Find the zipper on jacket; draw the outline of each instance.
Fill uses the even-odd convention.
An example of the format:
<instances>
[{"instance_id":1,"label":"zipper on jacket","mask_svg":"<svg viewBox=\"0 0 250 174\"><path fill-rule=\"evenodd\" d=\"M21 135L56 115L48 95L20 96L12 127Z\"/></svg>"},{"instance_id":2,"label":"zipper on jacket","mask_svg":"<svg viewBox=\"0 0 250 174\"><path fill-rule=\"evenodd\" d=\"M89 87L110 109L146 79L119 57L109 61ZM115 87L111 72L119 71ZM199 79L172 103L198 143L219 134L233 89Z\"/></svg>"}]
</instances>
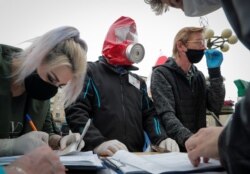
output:
<instances>
[{"instance_id":1,"label":"zipper on jacket","mask_svg":"<svg viewBox=\"0 0 250 174\"><path fill-rule=\"evenodd\" d=\"M124 104L124 96L123 81L122 74L120 74L119 79L120 77L120 81L121 93L122 107L123 113L124 123L126 123L125 120L126 120L126 116ZM127 139L126 136L127 138L126 133L126 124L124 124L124 130L123 128L124 132L123 134L124 136L124 142L127 142Z\"/></svg>"}]
</instances>

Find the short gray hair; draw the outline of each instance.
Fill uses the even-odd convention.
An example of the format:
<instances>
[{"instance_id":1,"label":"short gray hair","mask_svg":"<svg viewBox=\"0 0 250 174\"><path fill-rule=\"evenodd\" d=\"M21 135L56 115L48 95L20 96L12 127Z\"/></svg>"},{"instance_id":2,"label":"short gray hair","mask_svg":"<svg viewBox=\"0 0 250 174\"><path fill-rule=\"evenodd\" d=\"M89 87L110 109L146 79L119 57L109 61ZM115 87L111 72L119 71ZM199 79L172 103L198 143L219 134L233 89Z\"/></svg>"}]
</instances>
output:
<instances>
[{"instance_id":1,"label":"short gray hair","mask_svg":"<svg viewBox=\"0 0 250 174\"><path fill-rule=\"evenodd\" d=\"M153 12L155 12L156 15L160 15L167 11L168 9L169 11L169 7L168 4L164 3L160 0L144 0L144 2L150 5Z\"/></svg>"}]
</instances>

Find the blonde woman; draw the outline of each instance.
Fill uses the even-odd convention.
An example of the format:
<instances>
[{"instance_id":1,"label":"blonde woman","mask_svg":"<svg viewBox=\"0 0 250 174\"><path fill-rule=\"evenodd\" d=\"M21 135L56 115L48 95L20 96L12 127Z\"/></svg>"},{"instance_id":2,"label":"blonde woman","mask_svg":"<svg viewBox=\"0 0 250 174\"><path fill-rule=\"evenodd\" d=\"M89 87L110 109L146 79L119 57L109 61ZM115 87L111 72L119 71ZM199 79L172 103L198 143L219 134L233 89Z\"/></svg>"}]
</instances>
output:
<instances>
[{"instance_id":1,"label":"blonde woman","mask_svg":"<svg viewBox=\"0 0 250 174\"><path fill-rule=\"evenodd\" d=\"M23 50L10 46L4 45L0 45L0 130L0 156L7 155L18 155L23 154L33 149L38 146L45 144L49 144L54 149L64 148L73 142L79 139L79 134L74 134L63 137L56 135L53 129L50 108L50 103L49 99L53 97L57 92L58 88L62 88L64 95L65 106L70 105L77 97L81 91L86 68L86 59L87 45L79 36L79 32L76 28L68 26L64 26L52 30L39 37L33 39L32 43L28 48ZM30 124L26 117L31 117L35 127ZM31 131L36 129L39 131Z\"/></svg>"}]
</instances>

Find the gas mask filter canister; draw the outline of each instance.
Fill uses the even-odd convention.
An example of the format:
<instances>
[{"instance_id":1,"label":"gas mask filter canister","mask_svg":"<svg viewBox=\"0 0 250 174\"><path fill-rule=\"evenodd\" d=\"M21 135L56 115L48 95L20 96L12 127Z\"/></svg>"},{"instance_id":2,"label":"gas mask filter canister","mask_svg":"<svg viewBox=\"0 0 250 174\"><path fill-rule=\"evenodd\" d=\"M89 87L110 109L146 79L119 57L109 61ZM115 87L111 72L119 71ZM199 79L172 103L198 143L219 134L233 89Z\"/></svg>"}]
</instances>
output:
<instances>
[{"instance_id":1,"label":"gas mask filter canister","mask_svg":"<svg viewBox=\"0 0 250 174\"><path fill-rule=\"evenodd\" d=\"M136 43L132 43L128 45L125 52L126 56L129 60L130 61L134 63L138 63L142 61L144 57L145 53L145 50L142 44Z\"/></svg>"}]
</instances>

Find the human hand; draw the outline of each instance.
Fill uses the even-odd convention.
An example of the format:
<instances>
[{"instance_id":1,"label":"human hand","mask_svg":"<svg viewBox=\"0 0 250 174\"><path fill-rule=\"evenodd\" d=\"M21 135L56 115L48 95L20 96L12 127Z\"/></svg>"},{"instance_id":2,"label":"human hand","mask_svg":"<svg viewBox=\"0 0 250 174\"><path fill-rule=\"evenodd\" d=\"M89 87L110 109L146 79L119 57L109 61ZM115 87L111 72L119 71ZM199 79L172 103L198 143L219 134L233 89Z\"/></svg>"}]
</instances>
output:
<instances>
[{"instance_id":1,"label":"human hand","mask_svg":"<svg viewBox=\"0 0 250 174\"><path fill-rule=\"evenodd\" d=\"M205 50L205 53L207 65L208 68L215 68L220 67L221 64L223 60L223 54L219 51L215 49L208 49L210 50Z\"/></svg>"},{"instance_id":2,"label":"human hand","mask_svg":"<svg viewBox=\"0 0 250 174\"><path fill-rule=\"evenodd\" d=\"M34 131L27 133L17 138L11 139L4 139L1 141L1 145L5 146L2 149L1 147L1 151L4 151L0 154L5 155L22 155L42 145L48 144L48 137L49 137L47 133L38 131Z\"/></svg>"},{"instance_id":3,"label":"human hand","mask_svg":"<svg viewBox=\"0 0 250 174\"><path fill-rule=\"evenodd\" d=\"M160 142L159 147L163 149L165 150L163 151L168 151L177 152L181 151L179 149L179 147L176 141L170 138L168 138Z\"/></svg>"},{"instance_id":4,"label":"human hand","mask_svg":"<svg viewBox=\"0 0 250 174\"><path fill-rule=\"evenodd\" d=\"M112 140L104 142L95 148L94 151L97 154L103 156L112 156L116 151L120 150L124 150L128 151L127 147L124 144L117 140Z\"/></svg>"},{"instance_id":5,"label":"human hand","mask_svg":"<svg viewBox=\"0 0 250 174\"><path fill-rule=\"evenodd\" d=\"M44 146L39 147L28 153L19 158L8 166L6 168L7 173L16 173L35 174L33 173L40 174L46 174L50 173L57 174L65 174L65 168L60 161L59 158L48 146L44 145Z\"/></svg>"},{"instance_id":6,"label":"human hand","mask_svg":"<svg viewBox=\"0 0 250 174\"><path fill-rule=\"evenodd\" d=\"M77 143L77 146L79 141L80 141L80 143L78 147L77 148L78 152L79 151L85 146L85 144L83 140L80 140L80 134L78 133L72 133L74 134L70 134L65 136L61 138L60 143L60 149L63 149L69 146L74 143Z\"/></svg>"},{"instance_id":7,"label":"human hand","mask_svg":"<svg viewBox=\"0 0 250 174\"><path fill-rule=\"evenodd\" d=\"M191 136L185 143L186 148L188 153L188 156L191 162L195 167L199 165L202 157L205 163L207 163L210 157L211 158L217 159L219 158L218 149L218 142L219 136L221 133L223 129L223 127L207 127L209 128L204 128L200 129L197 133Z\"/></svg>"}]
</instances>

